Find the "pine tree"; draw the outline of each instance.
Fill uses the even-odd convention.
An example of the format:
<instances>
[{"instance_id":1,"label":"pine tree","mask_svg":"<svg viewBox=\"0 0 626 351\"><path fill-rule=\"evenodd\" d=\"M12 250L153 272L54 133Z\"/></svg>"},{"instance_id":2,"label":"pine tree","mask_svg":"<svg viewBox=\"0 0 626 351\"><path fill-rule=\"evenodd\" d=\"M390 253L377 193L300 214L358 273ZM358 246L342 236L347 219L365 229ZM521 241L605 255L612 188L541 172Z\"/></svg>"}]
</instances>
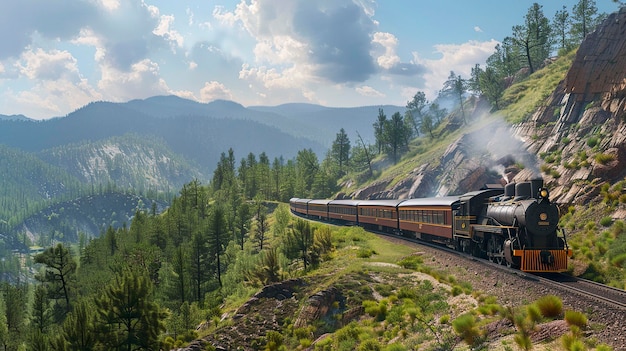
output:
<instances>
[{"instance_id":1,"label":"pine tree","mask_svg":"<svg viewBox=\"0 0 626 351\"><path fill-rule=\"evenodd\" d=\"M68 351L91 351L95 349L96 341L96 337L94 321L94 316L85 302L80 302L75 307L73 311L69 313L63 325L62 332L63 343L65 343Z\"/></svg>"},{"instance_id":2,"label":"pine tree","mask_svg":"<svg viewBox=\"0 0 626 351\"><path fill-rule=\"evenodd\" d=\"M132 271L125 271L121 276L117 276L114 282L104 288L103 294L95 299L96 313L96 328L99 342L107 349L124 350L128 351L146 349L158 349L158 335L165 330L164 323L166 315L154 301L152 294L152 287L148 278Z\"/></svg>"},{"instance_id":3,"label":"pine tree","mask_svg":"<svg viewBox=\"0 0 626 351\"><path fill-rule=\"evenodd\" d=\"M43 275L38 275L36 278L46 284L47 290L51 299L55 300L62 311L57 311L56 320L62 320L65 314L71 310L71 290L74 282L77 265L69 249L60 243L55 247L49 248L42 253L35 256L35 262L46 265Z\"/></svg>"},{"instance_id":4,"label":"pine tree","mask_svg":"<svg viewBox=\"0 0 626 351\"><path fill-rule=\"evenodd\" d=\"M339 132L336 136L336 138L332 145L331 149L331 153L333 160L338 164L339 170L339 175L341 176L345 174L344 169L347 165L349 159L350 151L350 141L344 129L342 127Z\"/></svg>"}]
</instances>

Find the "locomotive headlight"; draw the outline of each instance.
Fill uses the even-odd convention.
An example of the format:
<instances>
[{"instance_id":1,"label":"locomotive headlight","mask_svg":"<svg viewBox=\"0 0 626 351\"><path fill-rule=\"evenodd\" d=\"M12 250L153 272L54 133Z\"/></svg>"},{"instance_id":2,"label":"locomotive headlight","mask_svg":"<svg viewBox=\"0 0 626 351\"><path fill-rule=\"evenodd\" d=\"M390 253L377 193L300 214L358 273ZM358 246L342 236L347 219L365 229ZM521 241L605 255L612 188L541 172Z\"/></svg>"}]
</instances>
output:
<instances>
[{"instance_id":1,"label":"locomotive headlight","mask_svg":"<svg viewBox=\"0 0 626 351\"><path fill-rule=\"evenodd\" d=\"M539 198L547 198L549 197L549 193L547 189L545 188L541 188L539 191Z\"/></svg>"}]
</instances>

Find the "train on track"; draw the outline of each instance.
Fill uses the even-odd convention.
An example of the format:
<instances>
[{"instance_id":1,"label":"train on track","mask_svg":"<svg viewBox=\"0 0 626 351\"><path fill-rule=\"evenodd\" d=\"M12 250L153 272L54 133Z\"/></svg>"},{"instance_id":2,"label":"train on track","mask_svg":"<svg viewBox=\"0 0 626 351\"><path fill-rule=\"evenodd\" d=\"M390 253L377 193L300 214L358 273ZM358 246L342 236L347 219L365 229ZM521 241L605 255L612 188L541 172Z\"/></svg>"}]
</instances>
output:
<instances>
[{"instance_id":1,"label":"train on track","mask_svg":"<svg viewBox=\"0 0 626 351\"><path fill-rule=\"evenodd\" d=\"M560 215L558 206L550 202L548 189L544 188L542 179L536 179L525 182L510 183L505 186L486 185L482 189L457 196L405 199L371 200L340 200L290 198L290 209L292 213L306 218L346 225L357 225L366 229L404 236L441 244L472 255L528 272L562 272L567 270L568 259L573 253L568 247L563 229L558 224Z\"/></svg>"}]
</instances>

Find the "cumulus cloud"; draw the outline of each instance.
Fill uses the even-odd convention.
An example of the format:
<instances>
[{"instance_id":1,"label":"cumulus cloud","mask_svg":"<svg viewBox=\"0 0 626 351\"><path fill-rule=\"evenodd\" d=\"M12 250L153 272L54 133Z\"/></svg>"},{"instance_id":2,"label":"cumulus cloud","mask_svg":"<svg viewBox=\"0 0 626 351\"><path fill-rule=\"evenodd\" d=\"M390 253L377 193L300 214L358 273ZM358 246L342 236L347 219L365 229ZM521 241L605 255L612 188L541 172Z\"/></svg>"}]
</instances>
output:
<instances>
[{"instance_id":1,"label":"cumulus cloud","mask_svg":"<svg viewBox=\"0 0 626 351\"><path fill-rule=\"evenodd\" d=\"M133 64L130 71L120 71L116 67L103 65L102 70L102 78L98 84L99 89L106 92L105 98L114 101L124 101L139 98L146 98L151 96L168 94L170 90L164 80L159 76L159 65L149 59L145 59L137 63Z\"/></svg>"},{"instance_id":2,"label":"cumulus cloud","mask_svg":"<svg viewBox=\"0 0 626 351\"><path fill-rule=\"evenodd\" d=\"M45 53L41 48L34 51L28 51L23 54L23 63L17 63L20 73L30 79L51 80L55 80L72 75L78 75L77 61L70 52L66 51L53 50Z\"/></svg>"},{"instance_id":3,"label":"cumulus cloud","mask_svg":"<svg viewBox=\"0 0 626 351\"><path fill-rule=\"evenodd\" d=\"M385 97L385 94L382 93L370 86L361 86L356 88L357 93L364 96L371 97Z\"/></svg>"},{"instance_id":4,"label":"cumulus cloud","mask_svg":"<svg viewBox=\"0 0 626 351\"><path fill-rule=\"evenodd\" d=\"M200 100L203 102L208 102L219 99L232 100L232 95L229 89L226 88L223 84L216 81L212 81L210 82L206 82L204 86L200 91Z\"/></svg>"},{"instance_id":5,"label":"cumulus cloud","mask_svg":"<svg viewBox=\"0 0 626 351\"><path fill-rule=\"evenodd\" d=\"M162 37L171 42L173 46L179 48L183 46L184 42L183 36L177 31L171 28L172 24L175 20L174 16L170 15L162 15L160 19L158 26L153 30L153 33L158 36Z\"/></svg>"},{"instance_id":6,"label":"cumulus cloud","mask_svg":"<svg viewBox=\"0 0 626 351\"><path fill-rule=\"evenodd\" d=\"M384 48L384 52L377 58L377 62L382 68L389 69L400 63L400 57L396 53L396 48L398 44L398 40L393 34L389 33L375 32L372 42L378 44Z\"/></svg>"},{"instance_id":7,"label":"cumulus cloud","mask_svg":"<svg viewBox=\"0 0 626 351\"><path fill-rule=\"evenodd\" d=\"M377 66L371 54L372 46L371 36L376 27L365 7L350 0L330 1L318 1L298 0L289 2L272 0L254 0L249 2L241 1L233 12L228 12L218 6L212 15L223 25L234 28L238 26L256 41L254 52L254 62L247 62L253 68L263 72L263 66L272 66L278 75L292 74L296 70L300 72L300 76L312 77L316 80L335 83L360 82L367 80L376 71ZM302 87L304 82L294 82L293 87Z\"/></svg>"},{"instance_id":8,"label":"cumulus cloud","mask_svg":"<svg viewBox=\"0 0 626 351\"><path fill-rule=\"evenodd\" d=\"M370 55L372 44L370 35L376 27L361 7L352 2L337 2L339 6L324 9L312 8L317 4L309 1L303 1L295 13L293 19L295 36L307 43L308 59L317 75L335 83L354 82L363 82L376 72L374 61Z\"/></svg>"},{"instance_id":9,"label":"cumulus cloud","mask_svg":"<svg viewBox=\"0 0 626 351\"><path fill-rule=\"evenodd\" d=\"M485 62L487 58L494 52L498 41L492 40L483 42L475 41L471 41L461 44L441 44L435 46L436 52L440 54L442 58L436 59L421 59L417 53L413 53L414 57L414 61L419 63L426 67L427 71L424 75L425 82L424 87L425 92L429 92L428 97L430 99L434 98L437 92L442 88L443 84L447 79L451 71L465 79L471 77L471 69L476 63Z\"/></svg>"},{"instance_id":10,"label":"cumulus cloud","mask_svg":"<svg viewBox=\"0 0 626 351\"><path fill-rule=\"evenodd\" d=\"M475 25L474 30L475 32L479 32L481 33L484 31L480 28L482 27L476 26Z\"/></svg>"}]
</instances>

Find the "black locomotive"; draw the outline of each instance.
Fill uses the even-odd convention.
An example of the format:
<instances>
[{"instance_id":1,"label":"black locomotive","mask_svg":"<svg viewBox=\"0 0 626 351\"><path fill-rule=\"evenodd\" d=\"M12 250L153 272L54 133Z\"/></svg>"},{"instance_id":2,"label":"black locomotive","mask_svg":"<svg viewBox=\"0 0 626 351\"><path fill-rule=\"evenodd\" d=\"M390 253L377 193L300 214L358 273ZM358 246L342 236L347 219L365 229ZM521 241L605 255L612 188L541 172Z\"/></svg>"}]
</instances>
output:
<instances>
[{"instance_id":1,"label":"black locomotive","mask_svg":"<svg viewBox=\"0 0 626 351\"><path fill-rule=\"evenodd\" d=\"M562 229L558 226L559 208L549 200L549 193L540 178L526 182L512 183L505 186L486 186L480 190L457 196L412 199L374 200L322 200L291 198L290 203L291 212L314 219L361 226L367 229L377 230L444 244L464 252L528 272L562 272L567 270L568 258L572 253L568 246Z\"/></svg>"}]
</instances>

